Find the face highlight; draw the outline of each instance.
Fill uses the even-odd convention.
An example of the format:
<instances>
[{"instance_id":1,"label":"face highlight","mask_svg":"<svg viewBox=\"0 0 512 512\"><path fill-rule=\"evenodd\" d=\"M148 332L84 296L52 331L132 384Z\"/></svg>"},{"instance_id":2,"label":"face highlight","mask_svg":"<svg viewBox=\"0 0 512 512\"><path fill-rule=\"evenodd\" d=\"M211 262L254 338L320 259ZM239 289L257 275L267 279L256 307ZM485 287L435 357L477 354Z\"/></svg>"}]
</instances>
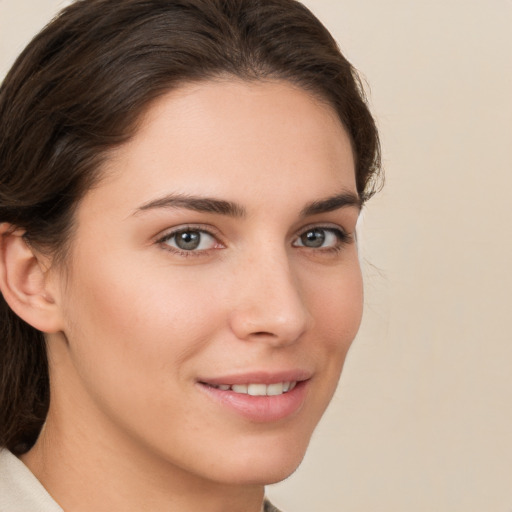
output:
<instances>
[{"instance_id":1,"label":"face highlight","mask_svg":"<svg viewBox=\"0 0 512 512\"><path fill-rule=\"evenodd\" d=\"M351 142L333 110L304 91L285 83L221 81L188 85L166 95L151 106L134 138L111 154L103 183L88 192L78 207L68 275L60 288L65 340L49 344L53 403L64 423L69 416L91 438L106 446L120 446L126 454L140 453L180 475L226 483L265 484L281 480L293 472L302 459L312 433L335 390L347 351L359 327L362 309L362 286L354 232L360 207L356 189Z\"/></svg>"}]
</instances>

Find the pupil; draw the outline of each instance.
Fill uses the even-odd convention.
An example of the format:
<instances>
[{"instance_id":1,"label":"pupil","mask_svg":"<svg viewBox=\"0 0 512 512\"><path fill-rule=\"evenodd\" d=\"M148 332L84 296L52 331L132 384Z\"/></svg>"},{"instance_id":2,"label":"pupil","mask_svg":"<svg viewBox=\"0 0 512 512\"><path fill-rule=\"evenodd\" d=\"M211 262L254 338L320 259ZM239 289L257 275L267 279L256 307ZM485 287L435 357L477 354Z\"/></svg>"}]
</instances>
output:
<instances>
[{"instance_id":1,"label":"pupil","mask_svg":"<svg viewBox=\"0 0 512 512\"><path fill-rule=\"evenodd\" d=\"M187 250L191 250L195 249L199 246L200 242L200 233L196 231L187 231L176 234L176 244L180 249Z\"/></svg>"},{"instance_id":2,"label":"pupil","mask_svg":"<svg viewBox=\"0 0 512 512\"><path fill-rule=\"evenodd\" d=\"M318 247L322 246L325 240L325 234L323 230L315 229L307 232L301 236L301 240L304 246L311 247Z\"/></svg>"}]
</instances>

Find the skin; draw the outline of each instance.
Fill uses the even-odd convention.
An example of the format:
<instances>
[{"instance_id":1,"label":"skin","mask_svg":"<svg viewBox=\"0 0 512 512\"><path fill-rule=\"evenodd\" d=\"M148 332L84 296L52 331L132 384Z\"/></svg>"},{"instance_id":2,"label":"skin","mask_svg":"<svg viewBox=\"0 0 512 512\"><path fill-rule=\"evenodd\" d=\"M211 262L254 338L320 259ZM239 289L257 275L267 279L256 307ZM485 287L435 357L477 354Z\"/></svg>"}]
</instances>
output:
<instances>
[{"instance_id":1,"label":"skin","mask_svg":"<svg viewBox=\"0 0 512 512\"><path fill-rule=\"evenodd\" d=\"M86 194L76 213L76 226L66 268L51 268L44 277L46 292L51 299L57 327L47 334L52 396L48 419L36 446L21 458L67 512L165 510L258 512L261 508L265 484L285 479L301 462L311 435L335 391L345 357L359 327L362 310L362 284L354 232L360 208L355 204L303 216L306 206L341 193L357 196L350 140L332 109L302 90L284 82L248 82L220 80L184 86L159 99L147 111L134 138L110 155L102 182ZM276 421L254 422L214 400L198 385L198 380L253 371L274 372L298 368L309 373L304 403L290 415ZM179 205L165 206L159 200L167 195L218 199L236 203L244 215L197 211ZM175 228L209 229L199 250L175 252L175 239L161 240ZM325 247L305 247L301 235L318 226L326 237ZM334 230L346 232L346 240L339 241Z\"/></svg>"}]
</instances>

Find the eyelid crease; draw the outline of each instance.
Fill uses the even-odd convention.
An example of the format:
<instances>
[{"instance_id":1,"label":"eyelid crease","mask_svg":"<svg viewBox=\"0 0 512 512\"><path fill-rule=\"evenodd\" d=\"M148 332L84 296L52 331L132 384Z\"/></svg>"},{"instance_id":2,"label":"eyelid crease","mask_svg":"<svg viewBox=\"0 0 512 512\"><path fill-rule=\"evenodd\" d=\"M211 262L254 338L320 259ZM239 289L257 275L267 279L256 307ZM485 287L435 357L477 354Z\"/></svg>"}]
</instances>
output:
<instances>
[{"instance_id":1,"label":"eyelid crease","mask_svg":"<svg viewBox=\"0 0 512 512\"><path fill-rule=\"evenodd\" d=\"M190 231L194 231L203 232L217 239L222 238L222 236L219 230L210 225L200 224L195 224L191 223L189 224L182 224L162 231L157 235L153 238L157 243L161 241L169 238L183 232Z\"/></svg>"},{"instance_id":2,"label":"eyelid crease","mask_svg":"<svg viewBox=\"0 0 512 512\"><path fill-rule=\"evenodd\" d=\"M352 232L341 225L337 223L327 222L319 222L313 222L304 226L297 230L299 236L310 230L319 229L337 231L348 236Z\"/></svg>"}]
</instances>

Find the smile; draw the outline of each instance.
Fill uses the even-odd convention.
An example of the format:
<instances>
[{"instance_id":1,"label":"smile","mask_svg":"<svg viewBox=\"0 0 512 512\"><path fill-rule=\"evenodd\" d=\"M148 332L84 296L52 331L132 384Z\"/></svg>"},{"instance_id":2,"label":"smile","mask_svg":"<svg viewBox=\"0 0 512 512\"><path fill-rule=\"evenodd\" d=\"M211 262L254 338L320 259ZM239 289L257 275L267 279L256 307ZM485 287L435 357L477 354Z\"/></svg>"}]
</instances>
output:
<instances>
[{"instance_id":1,"label":"smile","mask_svg":"<svg viewBox=\"0 0 512 512\"><path fill-rule=\"evenodd\" d=\"M233 412L252 422L265 423L279 421L293 416L301 410L306 399L310 385L310 377L304 372L294 372L295 381L288 376L280 377L288 380L276 381L275 377L239 376L232 379L223 378L210 382L204 380L198 381L199 387L208 397L225 410ZM225 385L225 381L233 383Z\"/></svg>"},{"instance_id":2,"label":"smile","mask_svg":"<svg viewBox=\"0 0 512 512\"><path fill-rule=\"evenodd\" d=\"M261 383L237 384L232 385L224 384L214 385L209 383L209 386L222 391L233 391L234 393L243 394L254 396L278 396L293 390L297 384L297 381L288 381L286 382L280 382L266 385Z\"/></svg>"}]
</instances>

